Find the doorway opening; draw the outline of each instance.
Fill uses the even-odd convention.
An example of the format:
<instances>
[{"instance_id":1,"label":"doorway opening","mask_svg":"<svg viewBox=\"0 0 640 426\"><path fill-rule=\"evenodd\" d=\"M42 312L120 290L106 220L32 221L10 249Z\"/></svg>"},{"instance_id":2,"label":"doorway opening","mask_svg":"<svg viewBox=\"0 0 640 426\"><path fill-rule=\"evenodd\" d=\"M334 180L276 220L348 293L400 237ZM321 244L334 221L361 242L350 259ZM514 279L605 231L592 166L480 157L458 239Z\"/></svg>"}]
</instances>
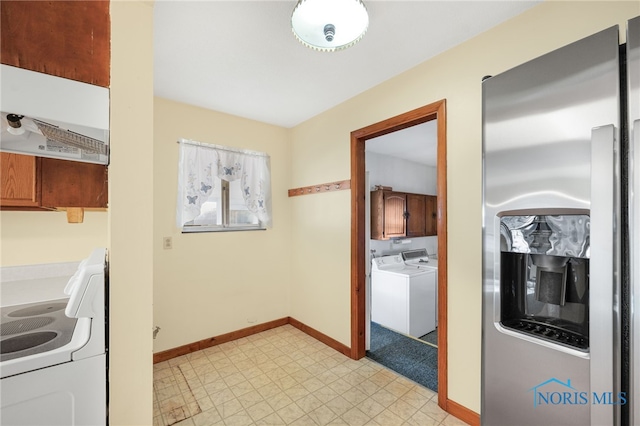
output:
<instances>
[{"instance_id":1,"label":"doorway opening","mask_svg":"<svg viewBox=\"0 0 640 426\"><path fill-rule=\"evenodd\" d=\"M367 317L367 264L370 260L370 254L366 248L369 237L366 233L367 194L371 190L366 186L365 144L367 140L431 121L437 120L437 197L436 214L438 255L437 306L438 331L437 335L438 357L438 405L445 410L447 409L447 282L446 185L446 101L442 100L351 132L351 200L352 208L351 249L351 358L360 359L366 355Z\"/></svg>"}]
</instances>

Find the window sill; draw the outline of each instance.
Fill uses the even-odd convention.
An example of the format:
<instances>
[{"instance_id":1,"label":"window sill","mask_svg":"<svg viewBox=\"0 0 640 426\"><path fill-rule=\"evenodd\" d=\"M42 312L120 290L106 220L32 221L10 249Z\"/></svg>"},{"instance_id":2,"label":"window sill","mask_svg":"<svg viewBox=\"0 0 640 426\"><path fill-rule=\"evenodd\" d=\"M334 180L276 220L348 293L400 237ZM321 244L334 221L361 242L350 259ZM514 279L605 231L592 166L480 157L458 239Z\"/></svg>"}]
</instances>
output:
<instances>
[{"instance_id":1,"label":"window sill","mask_svg":"<svg viewBox=\"0 0 640 426\"><path fill-rule=\"evenodd\" d=\"M191 233L214 232L225 232L248 231L263 231L267 229L259 226L231 226L227 227L211 226L190 226L182 228L182 233Z\"/></svg>"}]
</instances>

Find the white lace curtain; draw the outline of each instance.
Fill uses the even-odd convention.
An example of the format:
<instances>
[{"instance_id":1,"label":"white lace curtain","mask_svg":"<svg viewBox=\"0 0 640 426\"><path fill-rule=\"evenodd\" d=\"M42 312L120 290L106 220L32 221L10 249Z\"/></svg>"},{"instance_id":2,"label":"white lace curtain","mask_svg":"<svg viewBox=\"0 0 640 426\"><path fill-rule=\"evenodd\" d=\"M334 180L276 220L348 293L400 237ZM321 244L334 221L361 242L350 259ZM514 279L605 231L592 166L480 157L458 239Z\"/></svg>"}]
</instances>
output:
<instances>
[{"instance_id":1,"label":"white lace curtain","mask_svg":"<svg viewBox=\"0 0 640 426\"><path fill-rule=\"evenodd\" d=\"M181 139L180 142L177 219L178 228L182 228L184 224L200 216L202 204L221 192L215 186L214 177L229 181L240 180L242 193L246 208L257 216L262 226L270 228L272 224L271 201L270 157L266 153L238 149Z\"/></svg>"}]
</instances>

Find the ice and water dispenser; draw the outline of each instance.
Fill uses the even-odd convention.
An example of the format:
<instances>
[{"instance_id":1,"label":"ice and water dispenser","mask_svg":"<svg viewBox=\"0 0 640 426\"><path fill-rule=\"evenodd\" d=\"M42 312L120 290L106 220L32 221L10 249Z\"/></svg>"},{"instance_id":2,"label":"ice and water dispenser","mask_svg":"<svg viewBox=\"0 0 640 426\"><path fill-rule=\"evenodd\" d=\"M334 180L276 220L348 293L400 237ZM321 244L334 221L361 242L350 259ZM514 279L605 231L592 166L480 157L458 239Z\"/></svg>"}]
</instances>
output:
<instances>
[{"instance_id":1,"label":"ice and water dispenser","mask_svg":"<svg viewBox=\"0 0 640 426\"><path fill-rule=\"evenodd\" d=\"M589 239L590 217L585 214L567 215L538 215L518 216L504 215L500 219L500 322L503 327L544 340L583 351L589 351Z\"/></svg>"}]
</instances>

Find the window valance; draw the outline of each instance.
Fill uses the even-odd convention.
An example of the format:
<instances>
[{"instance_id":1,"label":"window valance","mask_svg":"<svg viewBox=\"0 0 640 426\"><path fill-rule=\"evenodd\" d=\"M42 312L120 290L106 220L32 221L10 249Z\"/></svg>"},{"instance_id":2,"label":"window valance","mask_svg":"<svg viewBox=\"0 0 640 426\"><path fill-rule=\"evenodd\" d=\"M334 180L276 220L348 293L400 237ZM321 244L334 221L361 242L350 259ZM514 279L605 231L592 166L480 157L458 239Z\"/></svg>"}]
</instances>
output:
<instances>
[{"instance_id":1,"label":"window valance","mask_svg":"<svg viewBox=\"0 0 640 426\"><path fill-rule=\"evenodd\" d=\"M266 153L246 150L205 143L184 139L180 139L177 222L180 228L202 215L202 205L219 195L219 188L216 188L216 178L231 182L239 180L242 197L247 209L257 217L261 225L268 228L272 226L271 203L271 191L270 158Z\"/></svg>"}]
</instances>

